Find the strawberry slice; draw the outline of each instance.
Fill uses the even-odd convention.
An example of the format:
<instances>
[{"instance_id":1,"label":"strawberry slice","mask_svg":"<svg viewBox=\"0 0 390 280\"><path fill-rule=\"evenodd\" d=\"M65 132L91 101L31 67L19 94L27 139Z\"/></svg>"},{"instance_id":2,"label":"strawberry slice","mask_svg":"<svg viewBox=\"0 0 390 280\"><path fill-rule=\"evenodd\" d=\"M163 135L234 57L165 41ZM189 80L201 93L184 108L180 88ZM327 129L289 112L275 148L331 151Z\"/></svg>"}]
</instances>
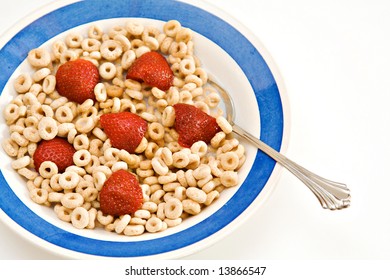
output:
<instances>
[{"instance_id":1,"label":"strawberry slice","mask_svg":"<svg viewBox=\"0 0 390 280\"><path fill-rule=\"evenodd\" d=\"M65 63L59 67L56 73L56 88L59 94L66 97L70 100L81 104L88 99L95 99L94 88L99 81L99 73L98 69L92 62L82 59L78 59L73 61L69 61Z\"/></svg>"},{"instance_id":2,"label":"strawberry slice","mask_svg":"<svg viewBox=\"0 0 390 280\"><path fill-rule=\"evenodd\" d=\"M50 161L54 162L57 166L60 173L64 172L67 167L74 164L73 159L73 155L75 151L74 147L68 142L61 138L57 137L50 140L42 140L38 145L33 155L34 165L37 172L41 164L45 161Z\"/></svg>"},{"instance_id":3,"label":"strawberry slice","mask_svg":"<svg viewBox=\"0 0 390 280\"><path fill-rule=\"evenodd\" d=\"M134 153L135 150L140 143L145 134L147 127L147 122L139 116L130 112L121 112L117 113L111 113L103 114L100 118L100 124L104 131L107 135L110 140L113 147L120 149L124 149L130 153Z\"/></svg>"},{"instance_id":4,"label":"strawberry slice","mask_svg":"<svg viewBox=\"0 0 390 280\"><path fill-rule=\"evenodd\" d=\"M175 122L175 130L179 133L179 137L178 141L181 146L186 147L190 147L194 143L198 141L203 141L209 144L211 140L217 132L221 131L221 129L217 123L215 118L209 115L193 105L178 103L173 106L174 108L176 117Z\"/></svg>"},{"instance_id":5,"label":"strawberry slice","mask_svg":"<svg viewBox=\"0 0 390 280\"><path fill-rule=\"evenodd\" d=\"M136 177L131 173L127 171L123 170L119 170L112 173L112 175L108 178L104 184L100 193L100 208L105 215L109 215L118 216L127 214L131 214L135 212L142 207L143 199L143 195L142 190Z\"/></svg>"},{"instance_id":6,"label":"strawberry slice","mask_svg":"<svg viewBox=\"0 0 390 280\"><path fill-rule=\"evenodd\" d=\"M164 57L159 53L155 51L151 51L144 54L135 60L128 70L126 77L128 79L137 80L135 81L144 82L151 86L156 87L164 91L168 90L173 83L174 75L168 63Z\"/></svg>"}]
</instances>

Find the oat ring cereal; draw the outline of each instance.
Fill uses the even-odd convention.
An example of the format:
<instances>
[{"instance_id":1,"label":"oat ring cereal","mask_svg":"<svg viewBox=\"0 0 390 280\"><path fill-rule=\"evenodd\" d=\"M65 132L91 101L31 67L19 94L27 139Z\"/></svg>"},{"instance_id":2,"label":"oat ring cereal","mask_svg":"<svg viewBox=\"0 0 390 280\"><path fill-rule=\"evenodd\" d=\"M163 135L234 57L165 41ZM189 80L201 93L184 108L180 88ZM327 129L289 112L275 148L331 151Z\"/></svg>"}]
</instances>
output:
<instances>
[{"instance_id":1,"label":"oat ring cereal","mask_svg":"<svg viewBox=\"0 0 390 280\"><path fill-rule=\"evenodd\" d=\"M196 53L196 45L193 41L193 32L174 19L164 23L161 28L141 24L137 21L123 20L123 24L112 26L106 30L95 24L89 25L84 33L71 32L56 40L50 46L35 48L28 53L27 60L34 73L22 73L13 80L14 98L3 110L3 117L9 128L9 136L2 140L2 146L7 155L13 159L12 168L25 179L30 198L42 207L51 207L60 221L68 223L81 230L101 229L128 237L161 232L177 226L199 213L219 198L224 189L239 185L239 170L245 160L245 149L233 135L231 126L221 114L219 103L221 99L217 91L207 84L208 75ZM101 208L100 194L111 175L125 169L136 177L142 193L142 203L137 211L116 215L105 214ZM59 93L56 73L63 64L81 59L89 61L98 69L98 80L91 90L92 95L83 102L77 103ZM219 130L208 143L200 140L187 147L180 144L178 132L175 128L176 114L174 106L179 103L190 104L215 118ZM145 133L133 152L115 146L99 121L103 114L129 112L139 116L147 124ZM166 88L151 86L142 80L127 78L126 73L142 55L152 51L158 52L164 57L173 73L172 83ZM40 143L59 138L64 139L74 151L71 157L72 164L63 170L54 161L46 160L37 166L34 156Z\"/></svg>"}]
</instances>

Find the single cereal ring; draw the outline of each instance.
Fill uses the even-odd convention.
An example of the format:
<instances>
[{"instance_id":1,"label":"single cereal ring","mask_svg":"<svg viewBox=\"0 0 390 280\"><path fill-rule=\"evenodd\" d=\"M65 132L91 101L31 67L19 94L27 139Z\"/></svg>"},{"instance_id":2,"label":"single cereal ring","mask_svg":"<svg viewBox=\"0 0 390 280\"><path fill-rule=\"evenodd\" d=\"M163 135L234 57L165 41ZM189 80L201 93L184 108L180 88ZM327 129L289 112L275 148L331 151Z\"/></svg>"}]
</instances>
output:
<instances>
[{"instance_id":1,"label":"single cereal ring","mask_svg":"<svg viewBox=\"0 0 390 280\"><path fill-rule=\"evenodd\" d=\"M128 69L132 64L136 58L136 53L131 49L132 50L128 50L122 55L121 64L123 69Z\"/></svg>"},{"instance_id":2,"label":"single cereal ring","mask_svg":"<svg viewBox=\"0 0 390 280\"><path fill-rule=\"evenodd\" d=\"M121 43L124 53L125 52L131 49L131 44L130 40L125 36L127 35L121 34L116 34L113 38L114 40L119 42L120 43Z\"/></svg>"},{"instance_id":3,"label":"single cereal ring","mask_svg":"<svg viewBox=\"0 0 390 280\"><path fill-rule=\"evenodd\" d=\"M129 236L137 236L143 234L145 230L145 227L142 225L129 225L125 227L124 232L123 230L124 235Z\"/></svg>"},{"instance_id":4,"label":"single cereal ring","mask_svg":"<svg viewBox=\"0 0 390 280\"><path fill-rule=\"evenodd\" d=\"M118 161L113 164L111 168L112 172L114 172L120 170L128 170L128 166L126 162L122 161Z\"/></svg>"},{"instance_id":5,"label":"single cereal ring","mask_svg":"<svg viewBox=\"0 0 390 280\"><path fill-rule=\"evenodd\" d=\"M54 42L52 46L52 52L55 59L59 60L63 53L67 50L67 46L66 46L65 42L58 40L59 41Z\"/></svg>"},{"instance_id":6,"label":"single cereal ring","mask_svg":"<svg viewBox=\"0 0 390 280\"><path fill-rule=\"evenodd\" d=\"M143 203L142 208L142 209L146 210L151 213L153 213L157 212L158 207L157 204L151 201L147 201Z\"/></svg>"},{"instance_id":7,"label":"single cereal ring","mask_svg":"<svg viewBox=\"0 0 390 280\"><path fill-rule=\"evenodd\" d=\"M207 195L204 191L195 187L189 187L186 191L186 196L192 200L198 203L203 203L206 201Z\"/></svg>"},{"instance_id":8,"label":"single cereal ring","mask_svg":"<svg viewBox=\"0 0 390 280\"><path fill-rule=\"evenodd\" d=\"M171 106L166 106L163 112L162 119L162 124L166 127L171 127L174 125L175 121L175 111L173 107Z\"/></svg>"},{"instance_id":9,"label":"single cereal ring","mask_svg":"<svg viewBox=\"0 0 390 280\"><path fill-rule=\"evenodd\" d=\"M122 45L118 42L114 40L107 40L103 42L100 47L100 51L102 55L102 57L109 61L113 61L119 58L121 55L123 51Z\"/></svg>"},{"instance_id":10,"label":"single cereal ring","mask_svg":"<svg viewBox=\"0 0 390 280\"><path fill-rule=\"evenodd\" d=\"M119 234L123 232L130 222L131 218L131 216L127 214L121 217L116 224L115 228L115 232Z\"/></svg>"},{"instance_id":11,"label":"single cereal ring","mask_svg":"<svg viewBox=\"0 0 390 280\"><path fill-rule=\"evenodd\" d=\"M30 190L30 197L35 203L40 204L45 204L48 200L48 191L44 189L38 188L34 188Z\"/></svg>"},{"instance_id":12,"label":"single cereal ring","mask_svg":"<svg viewBox=\"0 0 390 280\"><path fill-rule=\"evenodd\" d=\"M95 85L94 92L96 99L98 102L102 102L106 101L107 97L107 94L106 89L103 83L99 83Z\"/></svg>"},{"instance_id":13,"label":"single cereal ring","mask_svg":"<svg viewBox=\"0 0 390 280\"><path fill-rule=\"evenodd\" d=\"M63 221L67 222L71 222L71 214L72 210L65 207L60 204L56 204L54 208L54 212L56 213L58 218Z\"/></svg>"},{"instance_id":14,"label":"single cereal ring","mask_svg":"<svg viewBox=\"0 0 390 280\"><path fill-rule=\"evenodd\" d=\"M24 156L12 161L11 166L12 168L16 170L26 167L30 164L31 160L32 159L28 156Z\"/></svg>"},{"instance_id":15,"label":"single cereal ring","mask_svg":"<svg viewBox=\"0 0 390 280\"><path fill-rule=\"evenodd\" d=\"M148 132L149 136L152 140L156 141L160 140L164 138L165 130L163 125L157 122L154 122L148 125Z\"/></svg>"},{"instance_id":16,"label":"single cereal ring","mask_svg":"<svg viewBox=\"0 0 390 280\"><path fill-rule=\"evenodd\" d=\"M216 133L212 139L211 139L210 143L213 148L218 148L226 137L226 135L223 131L219 131L221 132Z\"/></svg>"},{"instance_id":17,"label":"single cereal ring","mask_svg":"<svg viewBox=\"0 0 390 280\"><path fill-rule=\"evenodd\" d=\"M101 46L101 42L98 40L94 38L87 38L82 41L81 46L83 50L91 53L91 52L95 51L99 51Z\"/></svg>"},{"instance_id":18,"label":"single cereal ring","mask_svg":"<svg viewBox=\"0 0 390 280\"><path fill-rule=\"evenodd\" d=\"M200 204L190 199L186 199L182 201L183 209L183 211L187 213L192 215L196 215L200 213L201 212L201 208Z\"/></svg>"},{"instance_id":19,"label":"single cereal ring","mask_svg":"<svg viewBox=\"0 0 390 280\"><path fill-rule=\"evenodd\" d=\"M189 163L189 156L185 151L184 153L182 149L181 151L176 152L172 154L172 157L173 161L172 165L177 168L185 168Z\"/></svg>"},{"instance_id":20,"label":"single cereal ring","mask_svg":"<svg viewBox=\"0 0 390 280\"><path fill-rule=\"evenodd\" d=\"M61 199L61 204L65 207L69 209L74 209L83 205L84 201L84 199L81 194L77 193L70 192L64 194Z\"/></svg>"},{"instance_id":21,"label":"single cereal ring","mask_svg":"<svg viewBox=\"0 0 390 280\"><path fill-rule=\"evenodd\" d=\"M219 156L220 162L222 169L227 170L233 171L234 170L238 167L240 162L237 153L230 151L229 152L223 153Z\"/></svg>"},{"instance_id":22,"label":"single cereal ring","mask_svg":"<svg viewBox=\"0 0 390 280\"><path fill-rule=\"evenodd\" d=\"M79 134L74 138L73 145L76 150L85 150L89 149L89 139L87 135L85 134Z\"/></svg>"},{"instance_id":23,"label":"single cereal ring","mask_svg":"<svg viewBox=\"0 0 390 280\"><path fill-rule=\"evenodd\" d=\"M58 168L56 164L54 162L50 161L45 161L43 162L42 162L39 168L39 174L44 178L50 179L50 178L56 174L58 174Z\"/></svg>"},{"instance_id":24,"label":"single cereal ring","mask_svg":"<svg viewBox=\"0 0 390 280\"><path fill-rule=\"evenodd\" d=\"M160 43L160 51L165 54L167 54L169 51L169 49L171 45L174 40L172 37L165 37Z\"/></svg>"},{"instance_id":25,"label":"single cereal ring","mask_svg":"<svg viewBox=\"0 0 390 280\"><path fill-rule=\"evenodd\" d=\"M183 58L186 56L187 52L187 47L186 43L182 42L183 41L177 42L175 41L171 43L169 50L169 54L170 54L175 58Z\"/></svg>"},{"instance_id":26,"label":"single cereal ring","mask_svg":"<svg viewBox=\"0 0 390 280\"><path fill-rule=\"evenodd\" d=\"M75 126L76 130L81 133L88 133L94 129L95 125L95 119L92 117L81 117L83 118L80 118L76 121Z\"/></svg>"},{"instance_id":27,"label":"single cereal ring","mask_svg":"<svg viewBox=\"0 0 390 280\"><path fill-rule=\"evenodd\" d=\"M99 172L94 172L92 176L93 176L93 181L95 185L96 189L101 190L103 186L107 179L107 175L102 172L98 171Z\"/></svg>"},{"instance_id":28,"label":"single cereal ring","mask_svg":"<svg viewBox=\"0 0 390 280\"><path fill-rule=\"evenodd\" d=\"M155 155L161 157L163 161L164 161L167 166L171 166L173 163L173 155L171 150L167 147L161 147L163 148L159 148Z\"/></svg>"},{"instance_id":29,"label":"single cereal ring","mask_svg":"<svg viewBox=\"0 0 390 280\"><path fill-rule=\"evenodd\" d=\"M220 174L221 183L223 186L228 187L236 186L238 183L238 176L237 172L233 171L223 171L221 175Z\"/></svg>"},{"instance_id":30,"label":"single cereal ring","mask_svg":"<svg viewBox=\"0 0 390 280\"><path fill-rule=\"evenodd\" d=\"M209 165L205 164L201 164L200 166L193 171L193 175L195 179L199 180L205 178L209 175L211 174L211 169Z\"/></svg>"},{"instance_id":31,"label":"single cereal ring","mask_svg":"<svg viewBox=\"0 0 390 280\"><path fill-rule=\"evenodd\" d=\"M179 217L180 218L174 219L165 218L163 221L167 224L168 227L173 227L177 226L182 223L182 221L183 219Z\"/></svg>"},{"instance_id":32,"label":"single cereal ring","mask_svg":"<svg viewBox=\"0 0 390 280\"><path fill-rule=\"evenodd\" d=\"M193 175L193 170L191 169L187 169L189 170L185 171L185 178L188 186L191 187L195 187L197 186L197 182Z\"/></svg>"},{"instance_id":33,"label":"single cereal ring","mask_svg":"<svg viewBox=\"0 0 390 280\"><path fill-rule=\"evenodd\" d=\"M155 157L151 161L153 169L158 175L164 175L168 174L169 170L168 166L166 164L162 159L163 158Z\"/></svg>"},{"instance_id":34,"label":"single cereal ring","mask_svg":"<svg viewBox=\"0 0 390 280\"><path fill-rule=\"evenodd\" d=\"M75 172L73 171L65 171L65 172L61 174L58 181L60 186L64 189L66 190L70 190L76 188L80 180L80 176Z\"/></svg>"},{"instance_id":35,"label":"single cereal ring","mask_svg":"<svg viewBox=\"0 0 390 280\"><path fill-rule=\"evenodd\" d=\"M145 44L145 48L146 47L150 50L158 50L160 44L157 38L150 36L143 36L143 40ZM140 50L138 49L136 52L137 52Z\"/></svg>"},{"instance_id":36,"label":"single cereal ring","mask_svg":"<svg viewBox=\"0 0 390 280\"><path fill-rule=\"evenodd\" d=\"M56 110L55 115L56 120L61 123L71 123L73 120L74 116L71 108L67 106L61 106Z\"/></svg>"},{"instance_id":37,"label":"single cereal ring","mask_svg":"<svg viewBox=\"0 0 390 280\"><path fill-rule=\"evenodd\" d=\"M102 28L96 25L91 25L88 30L88 37L93 39L100 40L102 37L103 36L103 32Z\"/></svg>"},{"instance_id":38,"label":"single cereal ring","mask_svg":"<svg viewBox=\"0 0 390 280\"><path fill-rule=\"evenodd\" d=\"M113 222L114 221L114 217L111 215L104 215L102 211L100 210L98 210L97 214L97 218L98 222L104 226L109 224Z\"/></svg>"},{"instance_id":39,"label":"single cereal ring","mask_svg":"<svg viewBox=\"0 0 390 280\"><path fill-rule=\"evenodd\" d=\"M58 109L60 107L65 105L68 101L68 99L67 98L62 96L62 97L57 98L50 103L50 107L54 110Z\"/></svg>"},{"instance_id":40,"label":"single cereal ring","mask_svg":"<svg viewBox=\"0 0 390 280\"><path fill-rule=\"evenodd\" d=\"M214 92L210 92L206 97L206 100L205 100L207 104L210 108L216 108L218 105L221 99L221 98L218 93Z\"/></svg>"},{"instance_id":41,"label":"single cereal ring","mask_svg":"<svg viewBox=\"0 0 390 280\"><path fill-rule=\"evenodd\" d=\"M161 189L159 190L157 190L151 194L150 198L150 202L151 201L157 204L161 203L163 199L164 194L165 196L165 191Z\"/></svg>"},{"instance_id":42,"label":"single cereal ring","mask_svg":"<svg viewBox=\"0 0 390 280\"><path fill-rule=\"evenodd\" d=\"M177 32L176 37L175 35L175 39L177 42L181 42L188 43L192 38L192 31L188 28L180 28Z\"/></svg>"},{"instance_id":43,"label":"single cereal ring","mask_svg":"<svg viewBox=\"0 0 390 280\"><path fill-rule=\"evenodd\" d=\"M144 26L140 23L134 21L130 21L126 23L126 29L131 35L138 36L142 35L142 34L144 30Z\"/></svg>"},{"instance_id":44,"label":"single cereal ring","mask_svg":"<svg viewBox=\"0 0 390 280\"><path fill-rule=\"evenodd\" d=\"M214 190L207 194L207 198L205 202L203 203L207 206L209 205L219 197L220 193L218 191Z\"/></svg>"},{"instance_id":45,"label":"single cereal ring","mask_svg":"<svg viewBox=\"0 0 390 280\"><path fill-rule=\"evenodd\" d=\"M182 215L183 209L182 201L175 197L173 197L170 199L165 203L164 210L165 217L173 220L178 218Z\"/></svg>"},{"instance_id":46,"label":"single cereal ring","mask_svg":"<svg viewBox=\"0 0 390 280\"><path fill-rule=\"evenodd\" d=\"M42 80L48 76L51 72L51 70L49 68L45 67L46 68L42 68L38 70L32 75L32 80L33 78L34 82L38 82Z\"/></svg>"},{"instance_id":47,"label":"single cereal ring","mask_svg":"<svg viewBox=\"0 0 390 280\"><path fill-rule=\"evenodd\" d=\"M166 35L170 37L175 37L177 33L181 28L181 24L179 21L175 20L170 20L166 22L163 27L163 30Z\"/></svg>"},{"instance_id":48,"label":"single cereal ring","mask_svg":"<svg viewBox=\"0 0 390 280\"><path fill-rule=\"evenodd\" d=\"M163 227L163 223L162 220L157 217L150 217L152 218L148 219L145 225L145 229L149 232L152 233L160 231Z\"/></svg>"},{"instance_id":49,"label":"single cereal ring","mask_svg":"<svg viewBox=\"0 0 390 280\"><path fill-rule=\"evenodd\" d=\"M176 173L169 171L168 174L159 176L158 178L158 182L163 185L166 184L171 183L177 180L177 176Z\"/></svg>"},{"instance_id":50,"label":"single cereal ring","mask_svg":"<svg viewBox=\"0 0 390 280\"><path fill-rule=\"evenodd\" d=\"M81 47L81 44L83 39L82 35L75 33L70 33L65 37L65 41L66 45L70 48L77 48Z\"/></svg>"},{"instance_id":51,"label":"single cereal ring","mask_svg":"<svg viewBox=\"0 0 390 280\"><path fill-rule=\"evenodd\" d=\"M200 156L198 157L202 157L206 155L208 151L208 147L206 143L203 141L198 141L194 143L193 143L190 149L193 154L196 154Z\"/></svg>"},{"instance_id":52,"label":"single cereal ring","mask_svg":"<svg viewBox=\"0 0 390 280\"><path fill-rule=\"evenodd\" d=\"M116 76L117 72L117 70L115 66L112 62L103 62L99 67L99 73L102 78L106 80L110 80L112 79Z\"/></svg>"},{"instance_id":53,"label":"single cereal ring","mask_svg":"<svg viewBox=\"0 0 390 280\"><path fill-rule=\"evenodd\" d=\"M83 167L87 165L91 160L91 156L90 152L86 149L79 149L81 150L77 150L73 155L73 160L76 166Z\"/></svg>"},{"instance_id":54,"label":"single cereal ring","mask_svg":"<svg viewBox=\"0 0 390 280\"><path fill-rule=\"evenodd\" d=\"M233 130L231 124L227 121L225 117L221 116L218 116L216 119L216 121L219 126L225 134L230 134Z\"/></svg>"},{"instance_id":55,"label":"single cereal ring","mask_svg":"<svg viewBox=\"0 0 390 280\"><path fill-rule=\"evenodd\" d=\"M179 70L181 74L185 76L190 75L194 73L196 68L195 63L192 59L186 58L185 58L181 60L179 64Z\"/></svg>"},{"instance_id":56,"label":"single cereal ring","mask_svg":"<svg viewBox=\"0 0 390 280\"><path fill-rule=\"evenodd\" d=\"M16 122L20 116L20 108L18 105L10 103L5 108L3 112L3 115L6 121L7 125L10 125Z\"/></svg>"},{"instance_id":57,"label":"single cereal ring","mask_svg":"<svg viewBox=\"0 0 390 280\"><path fill-rule=\"evenodd\" d=\"M51 94L54 93L56 85L56 77L53 75L47 75L44 79L42 84L42 88L43 92L47 94Z\"/></svg>"},{"instance_id":58,"label":"single cereal ring","mask_svg":"<svg viewBox=\"0 0 390 280\"><path fill-rule=\"evenodd\" d=\"M97 212L96 208L92 208L88 210L89 218L89 222L86 228L91 229L95 228L95 223L97 216Z\"/></svg>"},{"instance_id":59,"label":"single cereal ring","mask_svg":"<svg viewBox=\"0 0 390 280\"><path fill-rule=\"evenodd\" d=\"M51 57L50 53L46 50L42 48L38 48L30 51L29 51L27 59L31 66L39 68L46 67L51 63Z\"/></svg>"},{"instance_id":60,"label":"single cereal ring","mask_svg":"<svg viewBox=\"0 0 390 280\"><path fill-rule=\"evenodd\" d=\"M176 188L174 192L174 197L180 200L181 201L187 198L186 193L186 188L184 186L180 186Z\"/></svg>"},{"instance_id":61,"label":"single cereal ring","mask_svg":"<svg viewBox=\"0 0 390 280\"><path fill-rule=\"evenodd\" d=\"M56 121L51 117L42 117L38 124L38 132L40 137L45 140L50 140L56 137L57 133L58 133L58 129Z\"/></svg>"},{"instance_id":62,"label":"single cereal ring","mask_svg":"<svg viewBox=\"0 0 390 280\"><path fill-rule=\"evenodd\" d=\"M151 217L151 213L148 211L144 209L140 209L136 211L133 215L134 217L146 220L150 218Z\"/></svg>"},{"instance_id":63,"label":"single cereal ring","mask_svg":"<svg viewBox=\"0 0 390 280\"><path fill-rule=\"evenodd\" d=\"M77 228L80 229L82 229L88 226L89 222L89 215L88 210L82 207L76 207L72 212L70 216L72 225Z\"/></svg>"},{"instance_id":64,"label":"single cereal ring","mask_svg":"<svg viewBox=\"0 0 390 280\"><path fill-rule=\"evenodd\" d=\"M51 202L60 203L61 199L64 194L65 193L55 192L57 191L53 191L48 193L48 201Z\"/></svg>"},{"instance_id":65,"label":"single cereal ring","mask_svg":"<svg viewBox=\"0 0 390 280\"><path fill-rule=\"evenodd\" d=\"M24 93L28 92L33 83L33 80L29 74L25 73L21 74L15 79L14 84L14 89L19 93Z\"/></svg>"},{"instance_id":66,"label":"single cereal ring","mask_svg":"<svg viewBox=\"0 0 390 280\"><path fill-rule=\"evenodd\" d=\"M15 131L11 133L10 137L15 143L21 147L26 147L29 143L29 141L22 135L19 132Z\"/></svg>"}]
</instances>

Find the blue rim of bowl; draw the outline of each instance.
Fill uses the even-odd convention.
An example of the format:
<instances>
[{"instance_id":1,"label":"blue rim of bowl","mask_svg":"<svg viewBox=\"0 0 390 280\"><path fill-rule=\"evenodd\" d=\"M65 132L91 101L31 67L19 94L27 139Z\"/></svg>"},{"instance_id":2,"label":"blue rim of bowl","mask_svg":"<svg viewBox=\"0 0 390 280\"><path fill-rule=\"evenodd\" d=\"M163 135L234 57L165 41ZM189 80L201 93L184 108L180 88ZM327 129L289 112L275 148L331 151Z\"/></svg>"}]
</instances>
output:
<instances>
[{"instance_id":1,"label":"blue rim of bowl","mask_svg":"<svg viewBox=\"0 0 390 280\"><path fill-rule=\"evenodd\" d=\"M169 0L117 0L107 1L92 0L73 3L53 11L39 18L18 32L0 51L0 65L7 65L0 73L0 90L4 88L10 77L27 56L28 51L39 46L58 34L75 27L86 23L113 18L147 18L165 21L176 19L184 26L188 27L211 40L222 48L233 58L243 71L251 85L255 94L260 115L261 127L261 139L277 150L281 147L284 123L282 102L277 84L267 64L260 53L245 36L224 20L202 9L186 3ZM168 236L150 240L122 242L98 240L77 235L59 228L41 218L29 209L15 194L7 183L0 170L0 207L11 219L31 233L48 242L69 250L96 256L111 257L141 257L161 254L187 247L203 240L216 233L234 221L258 196L266 184L275 166L275 162L260 151L256 155L254 163L247 177L233 197L214 214L192 227Z\"/></svg>"}]
</instances>

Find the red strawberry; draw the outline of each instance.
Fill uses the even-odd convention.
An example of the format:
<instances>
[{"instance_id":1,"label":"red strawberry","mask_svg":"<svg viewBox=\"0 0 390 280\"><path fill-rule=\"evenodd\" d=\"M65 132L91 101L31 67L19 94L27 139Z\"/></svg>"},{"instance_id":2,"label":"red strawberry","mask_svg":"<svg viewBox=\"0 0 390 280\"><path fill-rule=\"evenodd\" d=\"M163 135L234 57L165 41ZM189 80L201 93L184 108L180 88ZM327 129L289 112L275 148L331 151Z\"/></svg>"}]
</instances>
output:
<instances>
[{"instance_id":1,"label":"red strawberry","mask_svg":"<svg viewBox=\"0 0 390 280\"><path fill-rule=\"evenodd\" d=\"M174 105L175 113L176 117L175 124L175 130L179 133L179 137L178 141L181 146L186 147L190 147L194 143L198 141L203 141L207 143L212 139L217 132L221 131L221 129L217 123L215 118L209 115L198 108L192 105L180 103Z\"/></svg>"},{"instance_id":2,"label":"red strawberry","mask_svg":"<svg viewBox=\"0 0 390 280\"><path fill-rule=\"evenodd\" d=\"M95 85L99 82L99 73L98 69L92 62L82 59L78 59L73 61L69 61L60 66L57 71L56 76L56 88L59 94L66 97L70 100L81 104L88 99L95 99L94 90Z\"/></svg>"},{"instance_id":3,"label":"red strawberry","mask_svg":"<svg viewBox=\"0 0 390 280\"><path fill-rule=\"evenodd\" d=\"M135 80L140 82L144 82L149 85L158 88L162 90L168 90L173 83L174 74L165 58L159 53L155 51L151 51L144 54L134 61L128 70L126 78Z\"/></svg>"},{"instance_id":4,"label":"red strawberry","mask_svg":"<svg viewBox=\"0 0 390 280\"><path fill-rule=\"evenodd\" d=\"M133 154L135 150L140 143L142 139L145 134L147 127L147 122L139 116L130 112L121 112L119 113L111 113L103 114L100 118L100 124L104 131L107 135L110 140L113 147L120 149L124 149Z\"/></svg>"},{"instance_id":5,"label":"red strawberry","mask_svg":"<svg viewBox=\"0 0 390 280\"><path fill-rule=\"evenodd\" d=\"M126 214L131 214L138 210L142 206L143 200L143 195L142 190L137 179L133 174L128 172L124 170L119 170L112 173L112 175L108 178L104 184L100 193L100 208L105 215L111 215L118 216Z\"/></svg>"},{"instance_id":6,"label":"red strawberry","mask_svg":"<svg viewBox=\"0 0 390 280\"><path fill-rule=\"evenodd\" d=\"M40 166L42 162L46 161L50 161L54 162L57 166L60 173L64 172L67 167L74 164L73 159L73 155L75 151L74 147L67 141L61 138L56 137L56 138L49 140L42 140L38 145L33 155L34 165L36 170L38 171Z\"/></svg>"}]
</instances>

